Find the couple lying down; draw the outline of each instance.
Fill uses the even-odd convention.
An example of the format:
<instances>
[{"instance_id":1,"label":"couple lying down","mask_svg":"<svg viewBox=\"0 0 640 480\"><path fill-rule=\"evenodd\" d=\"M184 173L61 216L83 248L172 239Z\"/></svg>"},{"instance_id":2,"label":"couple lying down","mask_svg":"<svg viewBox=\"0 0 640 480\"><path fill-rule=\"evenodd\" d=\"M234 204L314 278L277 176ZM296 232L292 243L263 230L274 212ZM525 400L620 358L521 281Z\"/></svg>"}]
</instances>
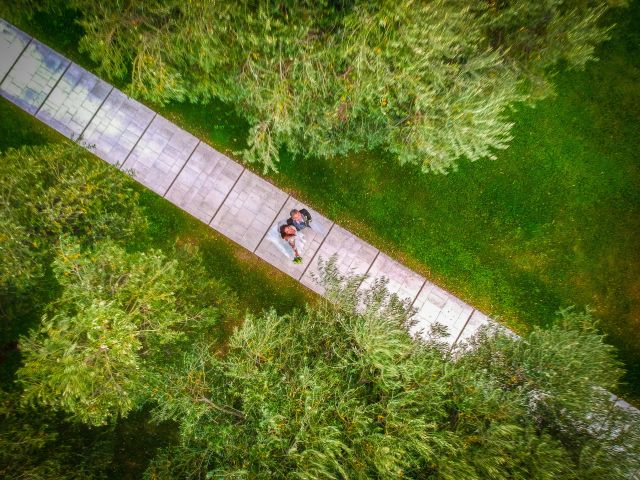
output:
<instances>
[{"instance_id":1,"label":"couple lying down","mask_svg":"<svg viewBox=\"0 0 640 480\"><path fill-rule=\"evenodd\" d=\"M302 263L302 258L298 250L298 247L296 243L297 233L305 228L310 227L311 221L311 216L306 209L293 209L290 213L290 217L284 224L279 227L279 231L281 238L287 242L293 250L294 256L293 263Z\"/></svg>"}]
</instances>

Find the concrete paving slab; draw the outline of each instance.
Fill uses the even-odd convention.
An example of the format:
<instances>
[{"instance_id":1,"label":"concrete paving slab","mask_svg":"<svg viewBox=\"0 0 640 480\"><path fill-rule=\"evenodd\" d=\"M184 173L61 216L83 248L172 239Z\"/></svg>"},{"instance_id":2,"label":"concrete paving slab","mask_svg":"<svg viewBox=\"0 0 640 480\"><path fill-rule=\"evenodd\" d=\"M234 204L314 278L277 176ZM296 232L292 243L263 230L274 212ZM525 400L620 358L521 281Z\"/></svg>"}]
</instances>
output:
<instances>
[{"instance_id":1,"label":"concrete paving slab","mask_svg":"<svg viewBox=\"0 0 640 480\"><path fill-rule=\"evenodd\" d=\"M82 135L80 143L104 160L113 165L121 165L125 160L156 114L147 107L128 97L118 89L113 89Z\"/></svg>"},{"instance_id":2,"label":"concrete paving slab","mask_svg":"<svg viewBox=\"0 0 640 480\"><path fill-rule=\"evenodd\" d=\"M282 271L299 280L334 223L310 207L291 196L284 205L269 228L267 233L255 252L261 258ZM312 218L311 226L297 233L296 245L303 259L302 263L298 264L293 263L294 255L293 251L287 242L282 239L279 233L279 227L284 224L290 216L290 211L295 208L299 210L304 208L308 210Z\"/></svg>"},{"instance_id":3,"label":"concrete paving slab","mask_svg":"<svg viewBox=\"0 0 640 480\"><path fill-rule=\"evenodd\" d=\"M418 274L384 254L380 253L371 267L368 273L369 277L363 282L360 288L362 290L369 288L376 280L386 276L388 280L387 288L390 293L396 293L401 300L409 299L411 303L417 296L425 282L425 278Z\"/></svg>"},{"instance_id":4,"label":"concrete paving slab","mask_svg":"<svg viewBox=\"0 0 640 480\"><path fill-rule=\"evenodd\" d=\"M121 168L123 171L132 172L132 176L138 181L163 197L199 143L198 139L157 114L124 163Z\"/></svg>"},{"instance_id":5,"label":"concrete paving slab","mask_svg":"<svg viewBox=\"0 0 640 480\"><path fill-rule=\"evenodd\" d=\"M301 283L316 292L322 295L326 289L314 281L313 276L318 274L318 261L321 257L326 262L333 254L337 254L336 268L343 274L350 272L357 274L365 274L370 267L378 254L379 250L355 236L343 228L336 224L331 230L320 247L308 268L300 279Z\"/></svg>"},{"instance_id":6,"label":"concrete paving slab","mask_svg":"<svg viewBox=\"0 0 640 480\"><path fill-rule=\"evenodd\" d=\"M167 193L165 198L204 222L208 224L243 171L244 167L204 143L200 143Z\"/></svg>"},{"instance_id":7,"label":"concrete paving slab","mask_svg":"<svg viewBox=\"0 0 640 480\"><path fill-rule=\"evenodd\" d=\"M75 64L72 64L65 73L38 112L37 117L41 120L67 137L76 140L87 126L113 87Z\"/></svg>"},{"instance_id":8,"label":"concrete paving slab","mask_svg":"<svg viewBox=\"0 0 640 480\"><path fill-rule=\"evenodd\" d=\"M220 208L210 224L216 230L253 252L256 248L281 209L288 197L286 193L249 171L245 169L231 192Z\"/></svg>"},{"instance_id":9,"label":"concrete paving slab","mask_svg":"<svg viewBox=\"0 0 640 480\"><path fill-rule=\"evenodd\" d=\"M24 49L31 38L30 36L19 30L0 18L0 83L9 71Z\"/></svg>"},{"instance_id":10,"label":"concrete paving slab","mask_svg":"<svg viewBox=\"0 0 640 480\"><path fill-rule=\"evenodd\" d=\"M33 39L13 67L8 73L0 86L0 94L33 115L43 103L69 65L70 61L48 47Z\"/></svg>"},{"instance_id":11,"label":"concrete paving slab","mask_svg":"<svg viewBox=\"0 0 640 480\"><path fill-rule=\"evenodd\" d=\"M462 331L455 345L460 345L469 340L472 336L476 334L481 327L488 325L492 322L490 318L478 310L474 310L466 325Z\"/></svg>"},{"instance_id":12,"label":"concrete paving slab","mask_svg":"<svg viewBox=\"0 0 640 480\"><path fill-rule=\"evenodd\" d=\"M416 335L421 333L426 334L434 323L438 323L447 327L448 335L442 339L450 344L454 343L464 328L467 321L473 312L473 308L460 300L446 291L427 281L416 298L413 307L418 311L413 318L417 323L411 329L411 334Z\"/></svg>"}]
</instances>

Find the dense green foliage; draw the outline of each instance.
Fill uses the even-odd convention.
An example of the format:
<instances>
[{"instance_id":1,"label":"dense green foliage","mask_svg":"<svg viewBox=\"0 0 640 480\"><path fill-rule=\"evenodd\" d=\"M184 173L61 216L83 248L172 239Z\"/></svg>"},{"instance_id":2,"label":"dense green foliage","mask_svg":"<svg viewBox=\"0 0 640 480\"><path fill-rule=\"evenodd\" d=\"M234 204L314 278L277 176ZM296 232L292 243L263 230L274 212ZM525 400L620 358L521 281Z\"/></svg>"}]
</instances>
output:
<instances>
[{"instance_id":1,"label":"dense green foliage","mask_svg":"<svg viewBox=\"0 0 640 480\"><path fill-rule=\"evenodd\" d=\"M510 117L515 125L510 149L499 152L497 160L470 165L463 161L457 175L420 177L417 168L397 166L394 158L378 152L327 159L308 157L304 163L281 151L279 174L268 174L272 182L429 278L520 332L552 320L556 309L569 305L590 306L629 370L623 390L625 397L640 398L640 338L638 332L640 256L636 232L640 230L640 179L636 165L640 142L640 49L640 2L634 1L629 9L610 10L602 24L616 24L611 41L604 43L597 52L600 62L590 63L584 72L564 72L554 77L558 97L538 103L535 109L522 108ZM214 101L207 106L173 103L159 109L163 115L230 155L245 148L249 125L233 112L234 106ZM83 31L75 24L79 13L65 9L60 15L39 14L27 21L8 9L4 16L92 71L98 66L76 50ZM163 209L163 214L176 219L176 212L155 200L153 210ZM253 282L244 283L246 276L235 276L243 280L239 293L251 291ZM183 222L167 222L166 228L182 228ZM212 248L217 254L230 255L227 248ZM235 269L223 272L232 280ZM275 295L265 295L267 306Z\"/></svg>"},{"instance_id":2,"label":"dense green foliage","mask_svg":"<svg viewBox=\"0 0 640 480\"><path fill-rule=\"evenodd\" d=\"M509 149L500 152L496 161L462 165L455 175L421 177L414 167L399 167L393 158L380 153L300 162L283 154L278 174L269 174L270 180L366 240L478 308L523 334L532 326L552 322L555 310L569 305L590 306L627 367L625 395L640 400L640 291L637 280L640 275L640 171L637 166L640 142L640 2L636 1L629 11L621 10L607 18L618 25L598 52L601 61L592 64L583 72L565 72L555 78L558 96L513 115L515 137ZM241 149L248 130L243 121L230 113L231 106L218 104L207 107L172 104L162 112L189 130L211 140L216 147L227 152ZM206 126L210 117L218 119L214 126Z\"/></svg>"},{"instance_id":3,"label":"dense green foliage","mask_svg":"<svg viewBox=\"0 0 640 480\"><path fill-rule=\"evenodd\" d=\"M145 230L145 220L137 206L138 196L131 188L131 181L105 164L97 164L87 152L79 147L71 148L66 144L46 147L10 149L0 155L0 256L4 259L0 264L0 288L12 286L23 288L43 273L41 267L47 263L38 261L37 257L50 255L51 248L62 234L78 235L86 245L109 236L123 241Z\"/></svg>"},{"instance_id":4,"label":"dense green foliage","mask_svg":"<svg viewBox=\"0 0 640 480\"><path fill-rule=\"evenodd\" d=\"M280 316L272 311L259 316L249 316L231 338L225 358L212 355L205 344L185 353L183 365L164 380L153 415L158 420L172 419L180 424L181 444L167 449L152 464L146 478L334 478L551 479L628 478L640 451L640 421L611 406L607 392L593 390L599 384L613 386L621 372L601 336L595 333L590 316L564 314L563 321L549 331L537 331L523 341L493 331L480 338L473 353L455 352L457 361L434 339L425 343L415 342L406 331L410 312L389 297L382 284L358 292L360 277L338 282L334 271L328 268L332 303ZM599 431L589 431L591 413L606 413L609 423ZM626 424L632 427L631 435L612 437ZM365 304L362 311L355 311L359 303Z\"/></svg>"},{"instance_id":5,"label":"dense green foliage","mask_svg":"<svg viewBox=\"0 0 640 480\"><path fill-rule=\"evenodd\" d=\"M40 325L20 340L23 365L11 393L3 394L0 471L12 476L104 478L116 459L114 430L135 410L150 406L155 423L176 422L180 438L159 452L146 474L151 478L180 478L232 472L238 477L259 476L274 478L296 475L306 478L352 476L475 478L617 478L629 469L637 450L637 419L624 417L595 386L614 387L621 371L587 316L570 316L549 332L536 331L524 343L498 334L481 340L472 355L456 352L452 358L437 342L417 343L408 335L409 313L378 284L369 292L355 293L361 278L341 280L329 266L330 302L279 316L275 311L249 316L222 349L221 316L239 317L231 292L204 272L196 252L189 248L169 249L170 261L158 250L123 249L111 240L72 241L68 235L44 237L56 254L51 267L60 292L46 307ZM607 420L595 424L584 413L596 413ZM48 158L52 148L42 147L31 152ZM48 190L36 190L32 202L48 195ZM75 422L91 425L109 423L113 427L85 428ZM91 231L79 229L80 238L90 238ZM367 307L363 314L355 310L362 300ZM138 432L149 431L141 417ZM55 409L71 420L72 424L55 414Z\"/></svg>"},{"instance_id":6,"label":"dense green foliage","mask_svg":"<svg viewBox=\"0 0 640 480\"><path fill-rule=\"evenodd\" d=\"M21 405L19 393L0 390L0 477L7 479L64 479L77 480L107 478L104 473L113 451L113 437L106 432L92 431L83 425L67 423L54 413L43 409L33 410Z\"/></svg>"},{"instance_id":7,"label":"dense green foliage","mask_svg":"<svg viewBox=\"0 0 640 480\"><path fill-rule=\"evenodd\" d=\"M388 422L374 415L376 407L401 419L403 412L393 403L366 390L373 385L383 394L400 385L409 400L421 392L402 375L415 367L412 356L393 357L393 352L403 351L398 329L388 329L384 319L396 324L403 320L394 308L366 319L351 318L349 302L339 311L328 308L280 316L273 313L252 317L233 339L229 357L214 356L202 340L182 358L151 379L179 400L149 390L160 405L155 414L157 419L181 417L181 443L164 451L148 471L148 475L184 476L184 467L193 475L244 465L248 456L253 464L282 471L282 464L314 473L335 468L335 459L310 448L306 457L298 447L289 458L279 446L302 431L311 447L315 447L311 427L337 427L337 439L326 452L344 456L348 468L394 474L394 466L407 464L384 449L386 443L367 443L366 437L378 441ZM430 378L439 397L426 405L438 407L443 395L452 396L445 402L447 418L435 416L437 427L454 430L454 435L430 436L451 457L426 466L418 463L429 458L424 451L415 451L420 439L393 437L414 467L404 474L435 473L444 478L473 478L506 475L512 478L619 478L636 465L638 438L637 419L627 418L623 412L609 409L608 398L593 385L614 387L619 371L588 317L568 314L562 317L551 331L537 330L522 343L499 335L478 344L476 353L451 364L446 355L433 348L430 359L440 359L453 386ZM0 413L0 473L9 476L44 475L48 478L74 478L74 462L85 477L98 476L110 454L104 442L85 444L73 434L83 428L62 421L45 408L21 410L15 399L6 400ZM320 371L334 381L336 376L324 345L312 337L307 349L279 337L278 331L303 342L305 335L296 329L298 321L317 335L318 325L308 319L340 325L329 327L343 336L346 330L356 334L342 358L353 371L371 373L373 363L376 369L363 385L350 381L328 382L331 388L344 387L351 405L362 406L347 421L320 415L300 415L309 423L280 426L273 411L256 407L265 398L277 407L290 409L325 401L328 406L344 405L309 388L310 382L297 378L291 371L297 367L324 388ZM205 446L200 433L212 432L236 440L247 449L243 454L232 450L220 453L218 436ZM374 334L382 332L394 342L388 348L376 338L375 351L368 350L365 335L370 330ZM165 224L175 228L189 223L171 218L154 226L156 236L163 237ZM285 378L299 393L291 399L281 384L280 368L284 368ZM261 335L267 331L276 346L284 346L275 355ZM214 418L228 428L220 433L212 425L198 423ZM610 188L619 188L623 199L628 198L617 177L609 178ZM309 352L323 355L317 366L304 357ZM383 447L368 453L366 461L360 462L362 447ZM120 250L117 257L135 264L135 258ZM267 449L256 446L255 435L266 440ZM64 324L66 339L73 335L72 323ZM145 249L144 240L136 239L136 250ZM61 249L54 236L50 251ZM392 367L379 368L390 356ZM41 330L40 341L52 332ZM584 415L599 409L597 414L586 419ZM56 303L47 311L59 313ZM591 168L608 163L606 157ZM385 328L370 329L380 321ZM360 443L351 444L351 432ZM577 200L591 196L587 190ZM342 336L336 345L345 348ZM364 321L367 328L353 326ZM102 249L82 251L104 253ZM191 371L191 378L179 375ZM204 458L212 463L197 463ZM508 422L518 420L515 428ZM263 359L260 352L271 354Z\"/></svg>"},{"instance_id":8,"label":"dense green foliage","mask_svg":"<svg viewBox=\"0 0 640 480\"><path fill-rule=\"evenodd\" d=\"M594 47L606 38L606 29L597 23L610 4L622 4L623 0L546 0L534 3L522 0L474 2L469 0L437 1L399 0L318 2L224 1L220 2L171 0L120 2L28 0L24 4L31 9L55 10L60 7L77 9L85 33L79 45L98 65L98 72L107 78L123 80L134 95L153 102L181 101L206 102L214 98L230 103L251 125L245 159L261 163L265 170L275 169L281 146L296 154L328 157L379 147L392 153L400 162L420 165L423 171L447 172L461 156L470 160L494 156L493 151L508 146L511 125L504 113L517 100L541 98L551 91L550 75L560 63L580 69L593 57Z\"/></svg>"},{"instance_id":9,"label":"dense green foliage","mask_svg":"<svg viewBox=\"0 0 640 480\"><path fill-rule=\"evenodd\" d=\"M178 267L177 260L169 261L158 251L128 254L121 248L109 243L102 244L89 252L81 252L79 245L64 240L52 268L62 289L61 297L47 309L39 329L20 341L24 365L18 372L18 378L24 387L24 400L65 411L84 423L97 425L104 424L113 417L123 416L143 404L148 395L146 391L156 373L154 365L171 362L188 344L191 337L201 332L213 332L220 315L212 303L224 297L227 305L233 305L233 296L218 283L207 279L196 254L188 264L188 273Z\"/></svg>"},{"instance_id":10,"label":"dense green foliage","mask_svg":"<svg viewBox=\"0 0 640 480\"><path fill-rule=\"evenodd\" d=\"M493 333L481 335L470 343L473 349L459 361L487 373L501 391L515 393L526 408L528 418L538 430L547 431L570 451L577 468L571 473L578 478L636 478L628 472L640 473L640 414L615 407L611 402L611 394L603 388L614 389L622 373L619 363L613 360L615 350L605 343L602 335L597 332L597 325L589 314L565 310L560 313L558 320L550 329L535 329L523 339Z\"/></svg>"},{"instance_id":11,"label":"dense green foliage","mask_svg":"<svg viewBox=\"0 0 640 480\"><path fill-rule=\"evenodd\" d=\"M3 199L17 208L3 212L13 222L26 222L26 232L41 239L40 250L23 258L37 274L20 287L24 265L13 271L7 270L6 282L0 290L0 376L2 395L0 420L0 476L6 478L139 478L157 448L173 441L176 431L171 422L155 426L148 421L148 409L134 410L111 425L87 428L76 423L81 415L97 424L99 416L96 406L115 421L116 408L105 403L122 385L98 375L94 364L105 365L106 355L92 359L90 346L100 325L88 325L91 313L108 311L118 315L106 318L108 326L141 320L141 314L124 321L122 311L117 310L128 292L116 290L112 299L100 288L86 291L78 286L80 272L92 287L101 280L111 281L116 266L141 275L143 257L159 262L165 255L172 258L161 263L168 270L196 283L182 282L176 288L173 317L180 314L180 322L222 309L223 300L226 312L241 306L254 312L273 304L281 312L311 297L285 275L274 275L267 265L242 255L241 249L160 198L138 186L101 161L68 143L10 151L28 141L36 144L64 141L55 132L42 128L38 121L0 98L0 131L8 135L0 137L0 149L6 152L6 167L14 177L1 179L7 184L13 180L14 189L2 191ZM82 191L81 173L94 182L91 215L111 214L113 230L105 226L104 237L94 237L85 229L71 229L80 219L67 218L58 230L36 229L44 220L28 213L28 205L48 205L53 192ZM16 371L24 361L28 343L30 360L24 371L38 362L58 383L53 383L37 369L28 388L30 396L20 403L21 385L14 380ZM206 328L213 341L222 343L241 315L218 315L213 328ZM129 357L108 359L116 365L133 358L133 363L146 368L149 351L128 352L123 344L117 347ZM79 195L59 196L58 210L65 211L76 207ZM238 287L239 304L215 277ZM34 166L30 173L17 170L10 158L23 158L25 167ZM120 390L124 397L136 393L139 401L142 384L134 382L130 391ZM127 222L142 227L132 237L121 229ZM141 381L135 370L119 374L120 379ZM80 382L92 378L112 390L91 389L93 384ZM171 359L178 345L155 353ZM147 345L139 330L128 329L142 345ZM120 332L106 330L103 339L113 341ZM72 243L58 241L74 231L78 234ZM74 251L66 265L61 254L73 246ZM175 334L181 339L196 333L196 328ZM128 195L115 209L113 195ZM26 336L30 328L34 334L22 344L18 342L20 335ZM69 351L47 351L52 346L69 346ZM211 322L196 323L197 329L211 327ZM61 369L55 358L69 366L69 372ZM64 276L65 265L76 273ZM113 242L126 246L127 254ZM60 327L60 331L48 329L46 325ZM45 402L60 410L57 415ZM57 157L69 163L57 165ZM115 189L106 197L103 189ZM130 348L133 339L123 338ZM77 321L75 333L69 323ZM19 200L29 200L23 209ZM47 324L42 323L41 315L46 314ZM36 389L45 395L39 401ZM152 286L158 283L145 276ZM90 304L86 311L76 309ZM96 266L87 261L94 257ZM188 308L183 302L191 298ZM119 281L126 283L126 274ZM54 211L47 207L42 212Z\"/></svg>"}]
</instances>

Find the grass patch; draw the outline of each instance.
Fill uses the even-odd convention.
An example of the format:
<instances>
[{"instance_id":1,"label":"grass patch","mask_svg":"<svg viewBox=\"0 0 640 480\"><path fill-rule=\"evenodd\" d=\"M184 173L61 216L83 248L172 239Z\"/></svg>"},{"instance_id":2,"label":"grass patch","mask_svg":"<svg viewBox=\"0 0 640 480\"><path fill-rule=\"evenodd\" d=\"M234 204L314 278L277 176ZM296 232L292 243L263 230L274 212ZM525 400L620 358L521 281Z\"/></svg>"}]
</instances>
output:
<instances>
[{"instance_id":1,"label":"grass patch","mask_svg":"<svg viewBox=\"0 0 640 480\"><path fill-rule=\"evenodd\" d=\"M471 164L463 162L458 172L447 176L423 175L414 167L399 167L393 158L374 152L327 160L312 158L294 159L283 151L279 173L267 176L271 181L396 258L523 334L534 325L546 325L558 308L570 305L593 307L610 342L618 347L628 370L626 393L640 400L640 311L640 250L636 236L640 228L640 172L637 161L640 142L640 5L636 0L630 7L611 14L618 24L611 39L597 51L601 61L589 65L585 72L565 72L557 77L558 97L539 103L535 109L523 107L513 114L515 139L508 150L499 152L497 160ZM173 104L158 110L164 115L227 154L242 149L248 125L229 106L214 101L208 105ZM79 33L60 28L49 30L36 18L21 27L72 57ZM163 229L183 229L169 212L156 224ZM247 303L254 294L267 301L274 300L267 290L262 293L247 292ZM212 257L228 250L219 243L210 249ZM149 203L150 209L162 210L161 200ZM90 62L80 58L79 62L90 69ZM237 274L226 266L228 278ZM253 261L234 257L238 263ZM72 22L72 14L60 22Z\"/></svg>"},{"instance_id":2,"label":"grass patch","mask_svg":"<svg viewBox=\"0 0 640 480\"><path fill-rule=\"evenodd\" d=\"M10 148L18 148L23 145L42 145L48 143L64 141L64 137L43 123L35 119L29 114L2 97L0 97L0 151L4 151Z\"/></svg>"}]
</instances>

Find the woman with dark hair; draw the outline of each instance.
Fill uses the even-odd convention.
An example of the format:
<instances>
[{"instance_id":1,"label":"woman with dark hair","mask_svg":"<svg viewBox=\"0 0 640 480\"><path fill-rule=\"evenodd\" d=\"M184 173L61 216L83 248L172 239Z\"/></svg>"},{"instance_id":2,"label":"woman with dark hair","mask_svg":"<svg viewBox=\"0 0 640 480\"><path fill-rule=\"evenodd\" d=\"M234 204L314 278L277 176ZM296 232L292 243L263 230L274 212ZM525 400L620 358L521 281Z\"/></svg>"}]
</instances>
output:
<instances>
[{"instance_id":1,"label":"woman with dark hair","mask_svg":"<svg viewBox=\"0 0 640 480\"><path fill-rule=\"evenodd\" d=\"M302 258L298 252L295 242L297 229L294 226L285 224L279 227L279 231L282 239L286 241L290 245L294 252L294 263L302 263Z\"/></svg>"}]
</instances>

